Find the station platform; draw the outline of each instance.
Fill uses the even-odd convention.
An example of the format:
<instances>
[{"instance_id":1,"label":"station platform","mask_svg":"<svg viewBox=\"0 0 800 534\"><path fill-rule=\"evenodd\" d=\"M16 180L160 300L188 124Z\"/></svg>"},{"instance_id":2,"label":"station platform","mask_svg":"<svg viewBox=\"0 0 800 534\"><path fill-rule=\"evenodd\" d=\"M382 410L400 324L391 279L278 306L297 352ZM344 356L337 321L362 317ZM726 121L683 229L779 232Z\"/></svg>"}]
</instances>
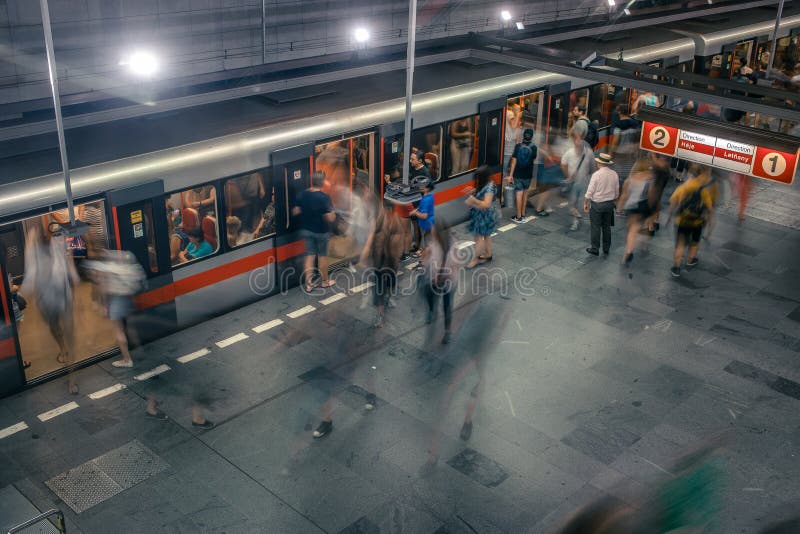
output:
<instances>
[{"instance_id":1,"label":"station platform","mask_svg":"<svg viewBox=\"0 0 800 534\"><path fill-rule=\"evenodd\" d=\"M700 264L675 280L669 275L674 239L670 228L662 229L628 267L621 264L626 219L617 217L610 257L587 256L588 221L571 233L566 209L516 225L505 216L494 239L494 262L467 272L457 299L453 343L441 345L442 318L427 326L421 297L413 292L415 271L406 267L383 329L373 328L374 310L360 285L343 273L336 289L309 295L296 288L134 350L134 369L116 369L107 361L77 372L80 396L69 396L64 377L0 401L0 486L40 510L59 508L65 513L68 532L412 532L429 533L550 532L577 509L606 495L637 508L646 508L676 471L677 459L713 438L723 465L722 508L716 515L719 532L755 532L800 510L800 328L800 237L794 190L756 184L747 221L738 223L735 201L722 206L712 236L700 246ZM326 404L333 407L333 432L319 440L312 437ZM157 399L167 421L144 417L147 397ZM467 405L476 402L471 437L460 439ZM217 425L210 431L191 426L193 407ZM441 432L438 464L425 470L437 432ZM455 229L467 252L471 238L461 225ZM373 410L364 409L366 393L378 396ZM0 516L0 528L20 519Z\"/></svg>"}]
</instances>

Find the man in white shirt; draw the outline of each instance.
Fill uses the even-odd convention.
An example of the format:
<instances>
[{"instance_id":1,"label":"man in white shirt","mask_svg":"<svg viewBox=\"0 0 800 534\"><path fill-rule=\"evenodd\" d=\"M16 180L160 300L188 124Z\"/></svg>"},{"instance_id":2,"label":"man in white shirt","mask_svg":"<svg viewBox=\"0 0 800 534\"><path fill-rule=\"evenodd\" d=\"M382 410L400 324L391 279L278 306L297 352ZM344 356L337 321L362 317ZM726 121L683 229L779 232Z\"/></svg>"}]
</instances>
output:
<instances>
[{"instance_id":1,"label":"man in white shirt","mask_svg":"<svg viewBox=\"0 0 800 534\"><path fill-rule=\"evenodd\" d=\"M593 150L577 132L571 132L571 145L562 156L561 163L562 171L566 179L571 185L569 200L570 211L573 217L573 222L570 228L571 232L577 230L581 216L578 211L579 201L582 196L589 178L596 168Z\"/></svg>"},{"instance_id":2,"label":"man in white shirt","mask_svg":"<svg viewBox=\"0 0 800 534\"><path fill-rule=\"evenodd\" d=\"M585 250L594 256L598 256L602 230L603 253L608 255L611 241L611 228L614 216L615 202L619 195L619 175L609 167L613 162L609 154L601 153L595 160L599 168L592 175L584 199L584 211L589 213L590 221L591 247Z\"/></svg>"}]
</instances>

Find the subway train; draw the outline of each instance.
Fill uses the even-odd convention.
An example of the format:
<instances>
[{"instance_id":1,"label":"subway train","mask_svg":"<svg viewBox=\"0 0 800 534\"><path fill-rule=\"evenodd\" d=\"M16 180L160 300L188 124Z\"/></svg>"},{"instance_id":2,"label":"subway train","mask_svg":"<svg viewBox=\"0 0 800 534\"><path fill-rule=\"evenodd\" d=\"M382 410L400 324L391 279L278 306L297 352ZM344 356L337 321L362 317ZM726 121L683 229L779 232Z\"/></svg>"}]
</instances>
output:
<instances>
[{"instance_id":1,"label":"subway train","mask_svg":"<svg viewBox=\"0 0 800 534\"><path fill-rule=\"evenodd\" d=\"M372 102L348 108L330 94L347 92L357 80L342 81L336 91L321 91L312 104L287 97L280 103L283 114L268 124L225 136L72 169L72 185L79 219L91 222L90 231L74 249L78 261L104 247L129 250L137 257L147 275L144 289L137 295L137 312L126 325L135 339L146 342L297 285L304 249L292 211L298 192L308 187L313 171L325 171L326 186L340 220L347 221L364 194L382 198L387 181L402 173L404 99L382 97L380 86L371 92ZM600 125L600 149L608 140L612 115L618 104L634 105L639 96L635 90L529 69L414 95L413 147L422 152L436 183L436 213L455 223L466 218L465 191L478 165L488 165L499 182L503 158L504 122L509 111L520 116L524 126L534 129L537 143L548 144L568 130L572 107L581 104ZM63 175L55 173L0 185L0 235L5 253L1 264L0 394L4 395L65 372L55 358L58 349L29 299L23 326L15 323L11 301L14 288L24 280L25 235L37 224L46 231L66 221ZM557 45L579 57L590 51L633 62L727 77L742 61L759 62L768 48L773 22L764 11L762 22L714 21L617 32L592 39L563 40ZM80 366L116 352L110 326L93 301L90 284L83 280L74 291L79 335L75 358ZM358 254L357 246L345 231L331 239L329 257L332 268L344 266ZM795 45L794 31L800 27L800 16L786 16L781 27L779 52ZM203 254L186 255L185 242L206 243ZM786 131L791 125L778 123L775 127Z\"/></svg>"}]
</instances>

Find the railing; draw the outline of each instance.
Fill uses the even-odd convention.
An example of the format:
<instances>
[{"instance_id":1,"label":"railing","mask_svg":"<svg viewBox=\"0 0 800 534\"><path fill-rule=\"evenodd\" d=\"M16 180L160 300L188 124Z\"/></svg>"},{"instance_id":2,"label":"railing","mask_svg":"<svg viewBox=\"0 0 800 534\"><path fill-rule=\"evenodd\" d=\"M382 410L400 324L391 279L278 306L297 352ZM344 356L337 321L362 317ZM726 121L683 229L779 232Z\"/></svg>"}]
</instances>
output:
<instances>
[{"instance_id":1,"label":"railing","mask_svg":"<svg viewBox=\"0 0 800 534\"><path fill-rule=\"evenodd\" d=\"M7 534L13 534L19 532L40 522L47 519L55 514L56 518L54 525L57 530L62 533L66 533L66 528L63 513L57 509L52 509L43 513L23 523L8 529Z\"/></svg>"}]
</instances>

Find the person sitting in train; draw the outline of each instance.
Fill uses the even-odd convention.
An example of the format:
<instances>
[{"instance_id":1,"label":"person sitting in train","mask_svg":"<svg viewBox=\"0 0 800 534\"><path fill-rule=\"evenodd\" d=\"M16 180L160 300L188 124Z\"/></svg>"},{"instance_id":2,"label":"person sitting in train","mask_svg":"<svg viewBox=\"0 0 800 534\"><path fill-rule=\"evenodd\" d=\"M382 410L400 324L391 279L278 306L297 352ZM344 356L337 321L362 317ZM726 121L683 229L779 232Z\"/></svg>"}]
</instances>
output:
<instances>
[{"instance_id":1,"label":"person sitting in train","mask_svg":"<svg viewBox=\"0 0 800 534\"><path fill-rule=\"evenodd\" d=\"M253 240L262 237L274 234L276 231L276 218L275 205L274 188L273 190L270 203L265 208L263 212L259 223L253 233Z\"/></svg>"},{"instance_id":2,"label":"person sitting in train","mask_svg":"<svg viewBox=\"0 0 800 534\"><path fill-rule=\"evenodd\" d=\"M206 216L216 217L216 212L215 208L216 200L215 188L210 185L204 185L181 192L183 207L193 208L197 210L201 221Z\"/></svg>"},{"instance_id":3,"label":"person sitting in train","mask_svg":"<svg viewBox=\"0 0 800 534\"><path fill-rule=\"evenodd\" d=\"M229 247L235 247L240 244L244 244L246 242L251 240L242 235L242 222L237 216L229 216L226 218L227 240Z\"/></svg>"},{"instance_id":4,"label":"person sitting in train","mask_svg":"<svg viewBox=\"0 0 800 534\"><path fill-rule=\"evenodd\" d=\"M202 230L199 228L194 228L186 232L190 240L190 242L183 251L179 252L179 258L181 264L196 259L212 254L214 251L210 243L205 240Z\"/></svg>"},{"instance_id":5,"label":"person sitting in train","mask_svg":"<svg viewBox=\"0 0 800 534\"><path fill-rule=\"evenodd\" d=\"M181 221L180 210L173 210L168 198L165 203L167 213L168 231L170 238L170 258L173 265L180 262L180 254L190 242L188 235L182 230Z\"/></svg>"}]
</instances>

